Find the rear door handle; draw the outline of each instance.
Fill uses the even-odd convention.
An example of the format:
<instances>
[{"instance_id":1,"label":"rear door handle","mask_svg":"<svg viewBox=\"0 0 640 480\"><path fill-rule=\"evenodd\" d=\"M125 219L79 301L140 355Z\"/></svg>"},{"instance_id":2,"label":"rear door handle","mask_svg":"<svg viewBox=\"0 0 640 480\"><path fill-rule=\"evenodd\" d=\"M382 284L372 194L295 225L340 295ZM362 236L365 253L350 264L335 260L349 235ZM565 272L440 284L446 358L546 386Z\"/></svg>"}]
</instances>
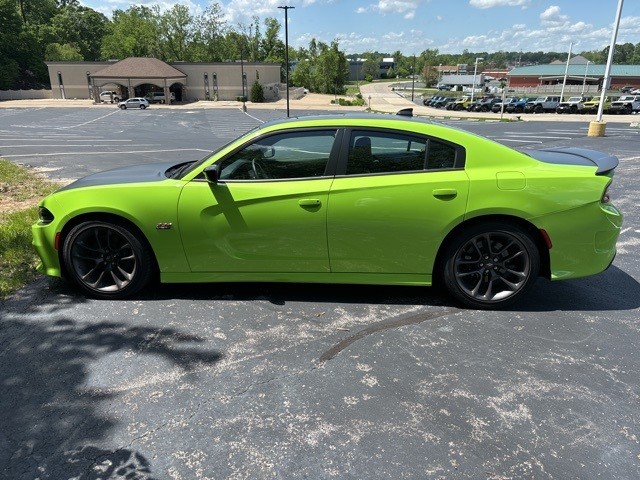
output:
<instances>
[{"instance_id":1,"label":"rear door handle","mask_svg":"<svg viewBox=\"0 0 640 480\"><path fill-rule=\"evenodd\" d=\"M298 202L299 206L304 207L316 207L321 205L321 203L320 199L312 199L306 198L308 199L300 199Z\"/></svg>"},{"instance_id":2,"label":"rear door handle","mask_svg":"<svg viewBox=\"0 0 640 480\"><path fill-rule=\"evenodd\" d=\"M441 189L434 189L432 193L434 197L444 199L450 199L456 196L457 196L457 190L453 188L445 188Z\"/></svg>"}]
</instances>

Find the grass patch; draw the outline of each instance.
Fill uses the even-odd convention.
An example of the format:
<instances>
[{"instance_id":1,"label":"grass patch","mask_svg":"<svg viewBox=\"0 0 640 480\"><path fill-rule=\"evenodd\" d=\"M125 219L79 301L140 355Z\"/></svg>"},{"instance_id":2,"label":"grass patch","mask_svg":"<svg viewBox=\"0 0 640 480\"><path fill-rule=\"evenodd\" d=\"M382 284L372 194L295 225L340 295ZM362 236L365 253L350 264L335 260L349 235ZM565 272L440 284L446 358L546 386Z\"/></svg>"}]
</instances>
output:
<instances>
[{"instance_id":1,"label":"grass patch","mask_svg":"<svg viewBox=\"0 0 640 480\"><path fill-rule=\"evenodd\" d=\"M59 186L46 180L41 176L25 168L13 164L0 158L0 299L4 299L8 295L22 287L36 278L35 266L38 262L37 255L31 244L31 225L37 221L37 202L44 196L56 190Z\"/></svg>"}]
</instances>

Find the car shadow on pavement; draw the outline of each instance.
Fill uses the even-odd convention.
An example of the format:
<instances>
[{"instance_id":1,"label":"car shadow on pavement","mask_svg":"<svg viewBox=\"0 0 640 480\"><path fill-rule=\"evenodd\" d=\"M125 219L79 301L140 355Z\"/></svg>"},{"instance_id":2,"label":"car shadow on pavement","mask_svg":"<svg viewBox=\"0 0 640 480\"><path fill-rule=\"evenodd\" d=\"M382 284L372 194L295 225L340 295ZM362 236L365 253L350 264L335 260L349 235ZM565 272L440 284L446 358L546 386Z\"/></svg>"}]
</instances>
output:
<instances>
[{"instance_id":1,"label":"car shadow on pavement","mask_svg":"<svg viewBox=\"0 0 640 480\"><path fill-rule=\"evenodd\" d=\"M112 354L150 356L177 366L186 371L192 371L200 365L217 363L223 356L218 352L198 348L204 341L201 337L170 328L153 328L136 326L125 319L121 322L106 321L80 322L70 318L55 308L55 292L43 301L41 289L32 285L21 291L18 296L0 304L0 477L16 480L39 478L44 479L78 478L87 479L118 478L153 479L149 461L128 443L112 449L102 448L117 421L104 411L118 394L91 385L91 365ZM80 299L63 295L65 305Z\"/></svg>"},{"instance_id":2,"label":"car shadow on pavement","mask_svg":"<svg viewBox=\"0 0 640 480\"><path fill-rule=\"evenodd\" d=\"M284 283L210 283L208 284L162 284L152 291L141 295L140 300L166 300L173 299L239 301L265 300L277 305L284 305L288 302L409 305L438 306L457 307L440 288L364 285L344 285ZM598 275L582 279L554 282L544 279L539 279L524 299L507 309L513 311L595 311L632 310L640 307L640 283L619 268L611 266L608 270Z\"/></svg>"}]
</instances>

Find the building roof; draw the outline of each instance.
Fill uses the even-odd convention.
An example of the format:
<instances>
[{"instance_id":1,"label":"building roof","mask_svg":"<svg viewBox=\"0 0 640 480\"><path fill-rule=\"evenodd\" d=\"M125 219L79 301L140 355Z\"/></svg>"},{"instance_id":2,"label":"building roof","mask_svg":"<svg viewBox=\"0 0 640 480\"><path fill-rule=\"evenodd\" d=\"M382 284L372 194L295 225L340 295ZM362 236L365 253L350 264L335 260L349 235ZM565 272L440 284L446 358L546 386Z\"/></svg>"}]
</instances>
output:
<instances>
[{"instance_id":1,"label":"building roof","mask_svg":"<svg viewBox=\"0 0 640 480\"><path fill-rule=\"evenodd\" d=\"M517 67L511 70L507 75L511 77L516 76L564 76L566 63L560 64L551 64ZM575 76L584 76L585 72L589 76L596 76L603 77L605 72L606 65L594 64L570 64L568 70L568 75ZM610 75L614 77L640 77L640 65L612 65Z\"/></svg>"},{"instance_id":2,"label":"building roof","mask_svg":"<svg viewBox=\"0 0 640 480\"><path fill-rule=\"evenodd\" d=\"M156 58L144 57L129 57L94 73L90 77L111 78L186 78L187 75L168 64Z\"/></svg>"}]
</instances>

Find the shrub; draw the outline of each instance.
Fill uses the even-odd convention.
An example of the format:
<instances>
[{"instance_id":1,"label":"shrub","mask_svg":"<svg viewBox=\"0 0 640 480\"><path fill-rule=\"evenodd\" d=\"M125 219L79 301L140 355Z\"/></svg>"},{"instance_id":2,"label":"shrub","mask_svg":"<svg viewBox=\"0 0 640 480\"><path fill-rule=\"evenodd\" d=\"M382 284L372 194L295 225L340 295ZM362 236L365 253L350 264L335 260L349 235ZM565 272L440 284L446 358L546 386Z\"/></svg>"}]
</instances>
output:
<instances>
[{"instance_id":1,"label":"shrub","mask_svg":"<svg viewBox=\"0 0 640 480\"><path fill-rule=\"evenodd\" d=\"M256 80L253 84L251 89L250 96L251 101L255 103L264 103L265 100L264 95L264 90L262 85Z\"/></svg>"}]
</instances>

